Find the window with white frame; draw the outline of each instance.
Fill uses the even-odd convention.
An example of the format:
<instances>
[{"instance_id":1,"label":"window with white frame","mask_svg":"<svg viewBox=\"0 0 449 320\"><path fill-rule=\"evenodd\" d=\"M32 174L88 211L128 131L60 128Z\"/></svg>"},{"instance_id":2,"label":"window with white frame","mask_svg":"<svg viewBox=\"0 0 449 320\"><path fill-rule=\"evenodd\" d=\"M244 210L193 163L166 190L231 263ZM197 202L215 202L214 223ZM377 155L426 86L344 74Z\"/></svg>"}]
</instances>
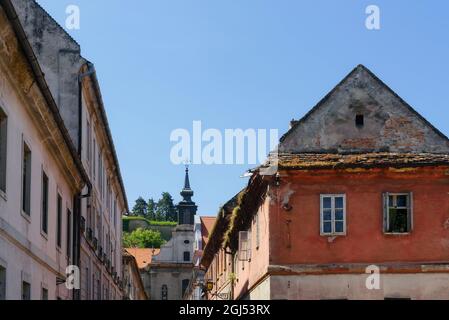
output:
<instances>
[{"instance_id":1,"label":"window with white frame","mask_svg":"<svg viewBox=\"0 0 449 320\"><path fill-rule=\"evenodd\" d=\"M6 268L5 268L0 265L0 300L6 300Z\"/></svg>"},{"instance_id":2,"label":"window with white frame","mask_svg":"<svg viewBox=\"0 0 449 320\"><path fill-rule=\"evenodd\" d=\"M22 281L22 300L31 300L31 287L30 283L26 281Z\"/></svg>"},{"instance_id":3,"label":"window with white frame","mask_svg":"<svg viewBox=\"0 0 449 320\"><path fill-rule=\"evenodd\" d=\"M93 141L93 145L92 164L92 176L94 181L96 180L97 168L96 169L97 164L96 159L97 159L96 142L94 137Z\"/></svg>"},{"instance_id":4,"label":"window with white frame","mask_svg":"<svg viewBox=\"0 0 449 320\"><path fill-rule=\"evenodd\" d=\"M259 217L259 213L256 213L255 218L256 237L256 249L258 249L260 245L260 228Z\"/></svg>"},{"instance_id":5,"label":"window with white frame","mask_svg":"<svg viewBox=\"0 0 449 320\"><path fill-rule=\"evenodd\" d=\"M31 150L27 144L24 141L23 144L22 157L23 155L22 164L22 210L26 215L30 216L31 212L30 213L31 193Z\"/></svg>"},{"instance_id":6,"label":"window with white frame","mask_svg":"<svg viewBox=\"0 0 449 320\"><path fill-rule=\"evenodd\" d=\"M385 193L383 198L384 204L384 233L407 233L411 231L412 227L412 193Z\"/></svg>"},{"instance_id":7,"label":"window with white frame","mask_svg":"<svg viewBox=\"0 0 449 320\"><path fill-rule=\"evenodd\" d=\"M62 212L62 198L60 194L58 192L57 197L57 215L56 220L57 218L56 227L56 243L58 248L61 248L62 244L62 219L63 221Z\"/></svg>"},{"instance_id":8,"label":"window with white frame","mask_svg":"<svg viewBox=\"0 0 449 320\"><path fill-rule=\"evenodd\" d=\"M5 113L3 112L1 108L0 109L0 189L2 192L6 192L6 169L7 149L7 117Z\"/></svg>"},{"instance_id":9,"label":"window with white frame","mask_svg":"<svg viewBox=\"0 0 449 320\"><path fill-rule=\"evenodd\" d=\"M72 215L70 210L68 209L67 208L66 217L66 255L69 260L71 259L72 253L72 246L71 248L72 242L71 243L72 238Z\"/></svg>"},{"instance_id":10,"label":"window with white frame","mask_svg":"<svg viewBox=\"0 0 449 320\"><path fill-rule=\"evenodd\" d=\"M321 235L346 235L346 198L344 194L330 194L328 195L321 195L321 212L320 214L321 218L321 222L320 231Z\"/></svg>"},{"instance_id":11,"label":"window with white frame","mask_svg":"<svg viewBox=\"0 0 449 320\"><path fill-rule=\"evenodd\" d=\"M41 231L45 234L49 233L48 232L48 220L49 202L48 204L49 198L49 179L47 175L43 170L42 172L42 185L41 206Z\"/></svg>"},{"instance_id":12,"label":"window with white frame","mask_svg":"<svg viewBox=\"0 0 449 320\"><path fill-rule=\"evenodd\" d=\"M48 292L48 288L47 288L43 286L42 285L41 292L41 300L49 300Z\"/></svg>"},{"instance_id":13,"label":"window with white frame","mask_svg":"<svg viewBox=\"0 0 449 320\"><path fill-rule=\"evenodd\" d=\"M86 156L89 167L91 166L92 152L92 146L91 148L92 142L92 135L91 128L90 124L88 120L86 120L86 128L87 132L86 137Z\"/></svg>"},{"instance_id":14,"label":"window with white frame","mask_svg":"<svg viewBox=\"0 0 449 320\"><path fill-rule=\"evenodd\" d=\"M239 234L239 250L238 252L240 261L249 261L251 258L251 232L249 231L240 231Z\"/></svg>"}]
</instances>

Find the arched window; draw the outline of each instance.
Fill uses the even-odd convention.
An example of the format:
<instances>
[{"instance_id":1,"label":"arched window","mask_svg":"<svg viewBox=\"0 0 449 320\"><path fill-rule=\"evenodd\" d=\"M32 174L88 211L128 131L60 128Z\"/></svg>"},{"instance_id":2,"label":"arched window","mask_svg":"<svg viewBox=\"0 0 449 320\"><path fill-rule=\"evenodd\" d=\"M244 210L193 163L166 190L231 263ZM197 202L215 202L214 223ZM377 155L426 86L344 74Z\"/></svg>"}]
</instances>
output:
<instances>
[{"instance_id":1,"label":"arched window","mask_svg":"<svg viewBox=\"0 0 449 320\"><path fill-rule=\"evenodd\" d=\"M184 262L190 262L190 253L189 251L185 251L184 254Z\"/></svg>"},{"instance_id":2,"label":"arched window","mask_svg":"<svg viewBox=\"0 0 449 320\"><path fill-rule=\"evenodd\" d=\"M182 281L182 297L183 297L187 288L189 284L189 279L185 279L183 280Z\"/></svg>"},{"instance_id":3,"label":"arched window","mask_svg":"<svg viewBox=\"0 0 449 320\"><path fill-rule=\"evenodd\" d=\"M161 300L168 300L168 290L167 285L163 284L165 285L162 285L161 292Z\"/></svg>"}]
</instances>

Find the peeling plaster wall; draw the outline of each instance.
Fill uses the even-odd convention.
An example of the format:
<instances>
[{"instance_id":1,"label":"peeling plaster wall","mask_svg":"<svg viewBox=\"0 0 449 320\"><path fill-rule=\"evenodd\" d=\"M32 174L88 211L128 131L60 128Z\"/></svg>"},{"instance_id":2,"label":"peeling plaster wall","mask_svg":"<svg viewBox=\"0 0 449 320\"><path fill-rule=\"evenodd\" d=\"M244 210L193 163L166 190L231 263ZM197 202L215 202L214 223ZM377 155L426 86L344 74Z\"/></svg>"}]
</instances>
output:
<instances>
[{"instance_id":1,"label":"peeling plaster wall","mask_svg":"<svg viewBox=\"0 0 449 320\"><path fill-rule=\"evenodd\" d=\"M326 171L320 174L316 172L297 173L288 177L281 172L283 179L278 190L278 200L273 202L270 208L270 264L286 265L291 264L313 264L356 263L365 262L369 263L426 261L441 262L449 262L449 229L445 229L445 223L449 218L449 177L444 169L430 168L406 172L393 172L387 169L360 173ZM388 235L383 232L383 207L382 196L383 192L413 192L413 229L409 234L399 235ZM320 194L346 194L346 236L339 236L333 240L320 235ZM290 198L291 211L282 208L283 196L292 190L293 186L295 192Z\"/></svg>"},{"instance_id":2,"label":"peeling plaster wall","mask_svg":"<svg viewBox=\"0 0 449 320\"><path fill-rule=\"evenodd\" d=\"M79 97L78 88L78 75L81 67L86 61L80 56L80 47L49 14L34 1L26 0L15 0L13 3L26 34L35 53L53 97L60 110L61 115L63 119L75 146L78 146L79 117L78 112L78 101Z\"/></svg>"},{"instance_id":3,"label":"peeling plaster wall","mask_svg":"<svg viewBox=\"0 0 449 320\"><path fill-rule=\"evenodd\" d=\"M449 153L449 141L441 136L429 125L409 108L383 84L362 66L358 66L336 89L303 121L296 126L285 136L285 140L280 144L280 151L289 152L327 152L331 153L344 152L410 152ZM357 114L364 115L364 127L356 127L355 120Z\"/></svg>"}]
</instances>

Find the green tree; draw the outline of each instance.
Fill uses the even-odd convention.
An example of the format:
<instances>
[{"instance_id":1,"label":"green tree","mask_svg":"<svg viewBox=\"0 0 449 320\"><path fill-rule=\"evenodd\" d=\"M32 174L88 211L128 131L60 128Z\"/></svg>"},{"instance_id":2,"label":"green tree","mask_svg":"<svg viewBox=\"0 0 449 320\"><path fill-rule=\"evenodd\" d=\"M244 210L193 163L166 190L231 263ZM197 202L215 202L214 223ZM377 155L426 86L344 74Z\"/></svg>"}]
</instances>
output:
<instances>
[{"instance_id":1,"label":"green tree","mask_svg":"<svg viewBox=\"0 0 449 320\"><path fill-rule=\"evenodd\" d=\"M123 246L129 248L159 248L165 241L163 240L159 231L152 230L139 228L130 233L127 232L123 233Z\"/></svg>"},{"instance_id":2,"label":"green tree","mask_svg":"<svg viewBox=\"0 0 449 320\"><path fill-rule=\"evenodd\" d=\"M152 220L152 221L156 220L156 213L157 205L153 198L151 198L148 200L147 209L147 219Z\"/></svg>"},{"instance_id":3,"label":"green tree","mask_svg":"<svg viewBox=\"0 0 449 320\"><path fill-rule=\"evenodd\" d=\"M145 200L141 197L139 197L135 202L135 204L132 210L133 215L136 216L146 216L147 212L147 204Z\"/></svg>"},{"instance_id":4,"label":"green tree","mask_svg":"<svg viewBox=\"0 0 449 320\"><path fill-rule=\"evenodd\" d=\"M156 215L157 220L162 221L177 221L177 214L176 209L173 203L173 199L169 192L165 192L161 194L163 195L161 199L160 198L157 204Z\"/></svg>"}]
</instances>

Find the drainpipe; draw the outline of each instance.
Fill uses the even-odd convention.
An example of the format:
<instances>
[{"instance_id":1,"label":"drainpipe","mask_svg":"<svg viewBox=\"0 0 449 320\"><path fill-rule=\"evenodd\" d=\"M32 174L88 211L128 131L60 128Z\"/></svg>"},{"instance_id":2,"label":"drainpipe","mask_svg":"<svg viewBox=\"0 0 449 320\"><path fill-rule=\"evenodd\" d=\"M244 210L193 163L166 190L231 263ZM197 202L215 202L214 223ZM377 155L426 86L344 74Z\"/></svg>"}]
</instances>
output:
<instances>
[{"instance_id":1,"label":"drainpipe","mask_svg":"<svg viewBox=\"0 0 449 320\"><path fill-rule=\"evenodd\" d=\"M77 193L74 197L74 205L73 212L74 210L73 223L73 263L80 268L81 264L81 219L82 215L81 208L82 199L91 197L91 191L92 187L89 182L87 185L87 193L85 194ZM87 64L89 69L86 73L80 74L78 76L78 145L78 155L81 161L82 157L82 112L82 82L83 78L92 74L96 71L91 68L92 64L88 62ZM75 289L73 292L73 300L80 300L81 298L79 289Z\"/></svg>"}]
</instances>

